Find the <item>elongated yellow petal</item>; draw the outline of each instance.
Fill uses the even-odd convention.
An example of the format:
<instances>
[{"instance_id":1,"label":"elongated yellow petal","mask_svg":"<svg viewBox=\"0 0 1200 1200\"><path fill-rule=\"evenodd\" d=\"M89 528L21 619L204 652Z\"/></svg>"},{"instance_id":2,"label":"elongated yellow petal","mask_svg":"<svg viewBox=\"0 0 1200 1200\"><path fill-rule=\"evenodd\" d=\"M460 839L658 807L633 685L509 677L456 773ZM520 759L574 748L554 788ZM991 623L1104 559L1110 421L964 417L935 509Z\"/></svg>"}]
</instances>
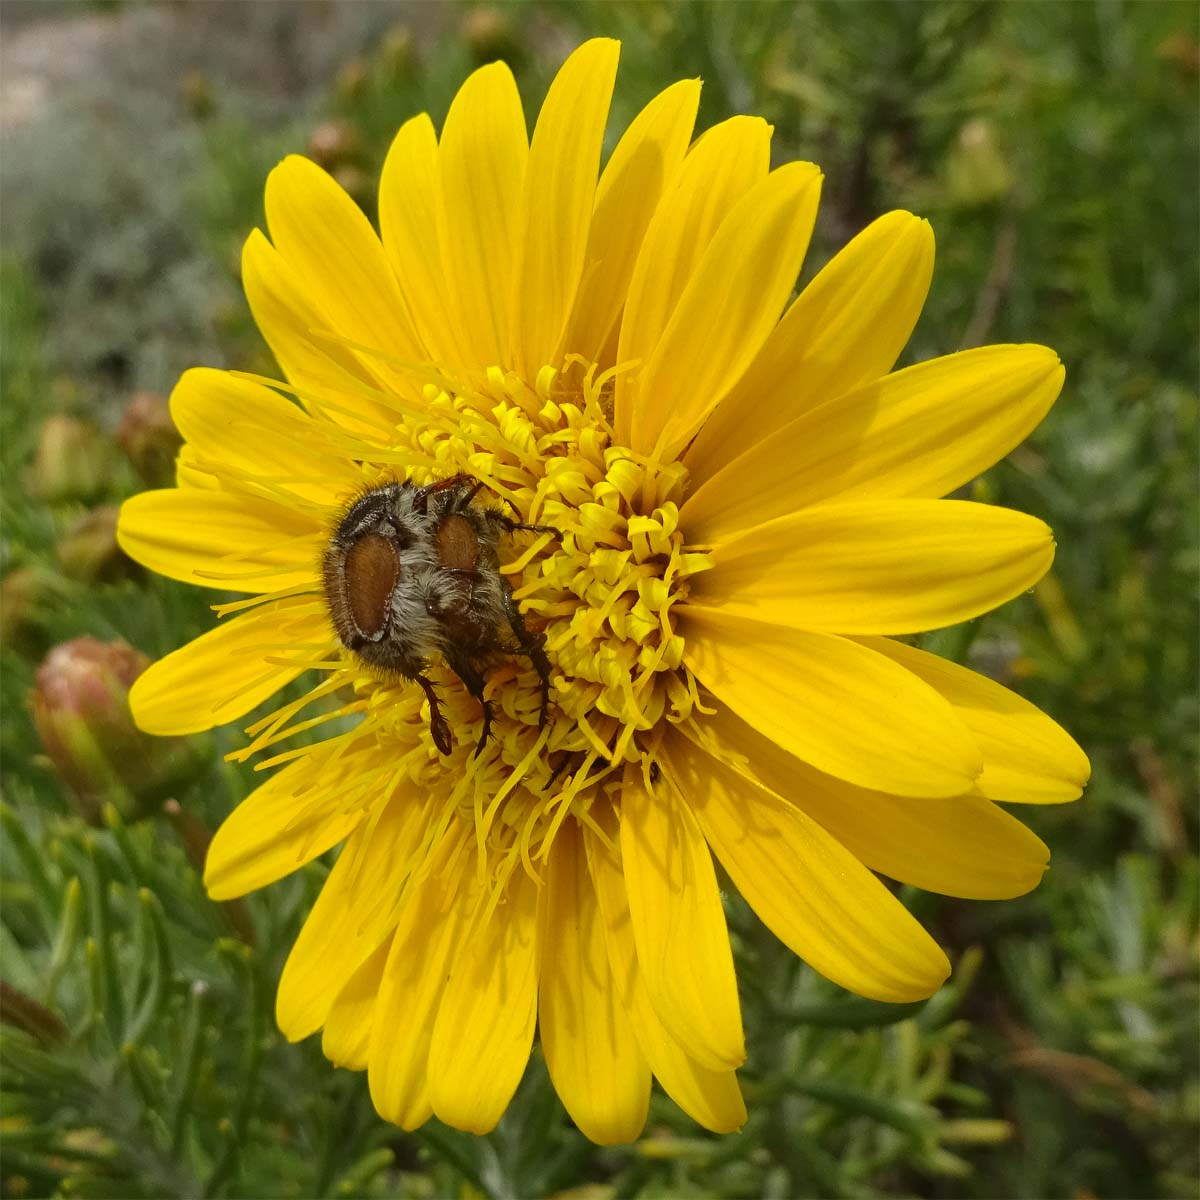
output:
<instances>
[{"instance_id":1,"label":"elongated yellow petal","mask_svg":"<svg viewBox=\"0 0 1200 1200\"><path fill-rule=\"evenodd\" d=\"M344 846L284 965L276 997L276 1018L280 1031L291 1041L297 1041L316 1031L324 1022L337 993L336 989L390 934L395 924L394 904L406 879L399 870L419 837L425 811L413 795L407 793L391 799L377 821L362 823Z\"/></svg>"},{"instance_id":2,"label":"elongated yellow petal","mask_svg":"<svg viewBox=\"0 0 1200 1200\"><path fill-rule=\"evenodd\" d=\"M635 118L614 149L597 185L581 284L576 293L573 310L558 350L549 361L558 362L568 353L579 353L587 362L599 362L620 317L641 241L664 191L671 186L683 160L699 105L700 81L684 79L657 95Z\"/></svg>"},{"instance_id":3,"label":"elongated yellow petal","mask_svg":"<svg viewBox=\"0 0 1200 1200\"><path fill-rule=\"evenodd\" d=\"M994 800L1027 803L1060 803L1077 799L1090 775L1090 763L1082 750L1064 729L1028 701L987 677L929 653L889 639L864 638L861 643L890 658L934 688L952 704L979 744L984 756L984 770L974 784L980 793Z\"/></svg>"},{"instance_id":4,"label":"elongated yellow petal","mask_svg":"<svg viewBox=\"0 0 1200 1200\"><path fill-rule=\"evenodd\" d=\"M702 483L719 468L807 410L888 373L907 342L924 303L932 274L934 241L929 224L899 210L882 216L854 239L823 268L791 306L744 377L713 414L685 457L694 483Z\"/></svg>"},{"instance_id":5,"label":"elongated yellow petal","mask_svg":"<svg viewBox=\"0 0 1200 1200\"><path fill-rule=\"evenodd\" d=\"M383 245L416 327L432 358L442 366L461 366L465 358L447 300L445 272L439 234L439 213L441 201L441 168L436 134L428 114L423 114L404 123L393 140L382 170L379 192L379 218Z\"/></svg>"},{"instance_id":6,"label":"elongated yellow petal","mask_svg":"<svg viewBox=\"0 0 1200 1200\"><path fill-rule=\"evenodd\" d=\"M888 1002L911 1002L933 994L949 974L950 965L941 949L882 883L814 820L678 735L665 738L661 749L669 777L696 815L706 838L735 885L760 918L786 945L827 978L859 994Z\"/></svg>"},{"instance_id":7,"label":"elongated yellow petal","mask_svg":"<svg viewBox=\"0 0 1200 1200\"><path fill-rule=\"evenodd\" d=\"M617 361L622 364L649 361L706 247L735 203L768 174L771 127L759 118L737 116L709 129L693 146L680 169L674 188L664 195L646 231L629 284L618 344ZM615 399L616 432L619 441L649 450L654 438L630 441L641 394L629 371L617 376Z\"/></svg>"},{"instance_id":8,"label":"elongated yellow petal","mask_svg":"<svg viewBox=\"0 0 1200 1200\"><path fill-rule=\"evenodd\" d=\"M326 172L306 158L291 154L270 172L265 189L265 207L270 239L301 282L302 294L309 296L334 332L371 350L408 362L421 362L427 354L413 328L405 304L378 238L362 211ZM406 395L414 391L410 378L381 356L353 350L370 373Z\"/></svg>"},{"instance_id":9,"label":"elongated yellow petal","mask_svg":"<svg viewBox=\"0 0 1200 1200\"><path fill-rule=\"evenodd\" d=\"M328 437L328 428L312 419L304 410L271 389L217 370L197 368L185 372L171 394L171 413L175 424L203 464L207 462L222 472L245 472L248 477L305 501L332 506L361 483L361 477L343 451Z\"/></svg>"},{"instance_id":10,"label":"elongated yellow petal","mask_svg":"<svg viewBox=\"0 0 1200 1200\"><path fill-rule=\"evenodd\" d=\"M519 865L509 881L505 900L474 933L451 968L433 1030L429 1056L430 1098L435 1115L454 1127L480 1134L491 1131L505 1110L527 1066L535 1028L539 965L538 926L539 886Z\"/></svg>"},{"instance_id":11,"label":"elongated yellow petal","mask_svg":"<svg viewBox=\"0 0 1200 1200\"><path fill-rule=\"evenodd\" d=\"M363 1070L368 1067L370 1042L375 1012L385 966L391 951L392 940L389 936L359 965L339 990L326 1017L322 1038L322 1052L334 1065L354 1070Z\"/></svg>"},{"instance_id":12,"label":"elongated yellow petal","mask_svg":"<svg viewBox=\"0 0 1200 1200\"><path fill-rule=\"evenodd\" d=\"M240 896L288 875L345 839L362 820L362 810L344 811L341 794L321 772L328 753L317 751L278 771L249 795L219 827L208 849L204 872L205 888L215 901Z\"/></svg>"},{"instance_id":13,"label":"elongated yellow petal","mask_svg":"<svg viewBox=\"0 0 1200 1200\"><path fill-rule=\"evenodd\" d=\"M697 580L689 605L792 628L851 634L911 633L948 626L994 609L1033 585L1050 566L1055 548L1051 531L1042 521L1014 510L962 501L940 500L852 501L807 509L731 536L716 549L716 566Z\"/></svg>"},{"instance_id":14,"label":"elongated yellow petal","mask_svg":"<svg viewBox=\"0 0 1200 1200\"><path fill-rule=\"evenodd\" d=\"M405 1129L416 1129L433 1115L429 1094L429 1050L436 1014L445 992L446 980L458 960L463 937L473 912L475 897L463 870L455 868L442 873L437 868L415 881L403 903L375 1005L368 1055L368 1080L371 1097L379 1116Z\"/></svg>"},{"instance_id":15,"label":"elongated yellow petal","mask_svg":"<svg viewBox=\"0 0 1200 1200\"><path fill-rule=\"evenodd\" d=\"M745 1051L739 1003L727 929L711 858L693 816L665 786L648 792L632 775L627 775L622 793L620 836L622 862L639 962L648 995L661 1022L698 1062L713 1070L736 1068L744 1061Z\"/></svg>"},{"instance_id":16,"label":"elongated yellow petal","mask_svg":"<svg viewBox=\"0 0 1200 1200\"><path fill-rule=\"evenodd\" d=\"M684 661L716 698L785 750L825 772L863 786L912 796L957 795L967 792L982 769L982 757L965 725L937 692L883 656L844 638L762 624L714 610L686 610Z\"/></svg>"},{"instance_id":17,"label":"elongated yellow petal","mask_svg":"<svg viewBox=\"0 0 1200 1200\"><path fill-rule=\"evenodd\" d=\"M248 495L221 491L189 488L145 492L128 499L122 506L118 527L118 542L129 557L168 577L203 586L255 594L308 585L318 588L317 565L324 541L319 519L301 510Z\"/></svg>"},{"instance_id":18,"label":"elongated yellow petal","mask_svg":"<svg viewBox=\"0 0 1200 1200\"><path fill-rule=\"evenodd\" d=\"M551 85L539 115L531 142L525 185L523 235L513 308L521 314L513 329L513 361L532 380L541 366L550 364L561 339L584 269L601 151L621 45L612 39L596 38L585 42L567 58Z\"/></svg>"},{"instance_id":19,"label":"elongated yellow petal","mask_svg":"<svg viewBox=\"0 0 1200 1200\"><path fill-rule=\"evenodd\" d=\"M693 1059L662 1025L650 1000L637 959L625 883L620 864L609 847L589 829L584 834L588 865L598 901L609 961L615 985L644 1056L667 1094L691 1117L706 1128L719 1133L733 1132L743 1125L747 1116L735 1073L732 1069L710 1070ZM616 838L616 822L607 822L610 841Z\"/></svg>"},{"instance_id":20,"label":"elongated yellow petal","mask_svg":"<svg viewBox=\"0 0 1200 1200\"><path fill-rule=\"evenodd\" d=\"M697 264L651 356L635 376L638 401L633 427L636 449L653 443L661 460L675 458L722 397L737 382L776 323L794 285L810 239L820 192L821 172L810 163L790 163L772 172L733 205Z\"/></svg>"},{"instance_id":21,"label":"elongated yellow petal","mask_svg":"<svg viewBox=\"0 0 1200 1200\"><path fill-rule=\"evenodd\" d=\"M650 1072L622 1006L608 960L600 911L588 872L581 836L573 822L568 821L558 833L548 867L547 900L543 908L543 952L539 999L540 1040L553 1084L575 1123L591 1141L605 1145L635 1141L645 1124L650 1090Z\"/></svg>"},{"instance_id":22,"label":"elongated yellow petal","mask_svg":"<svg viewBox=\"0 0 1200 1200\"><path fill-rule=\"evenodd\" d=\"M305 660L323 657L334 636L322 601L308 595L268 602L248 613L223 622L214 629L154 663L136 679L130 691L130 706L139 728L160 735L192 734L238 719L303 672Z\"/></svg>"},{"instance_id":23,"label":"elongated yellow petal","mask_svg":"<svg viewBox=\"0 0 1200 1200\"><path fill-rule=\"evenodd\" d=\"M1037 836L993 803L975 794L952 797L904 797L861 788L826 775L783 751L725 709L704 720L701 730L706 747L811 817L867 867L897 881L942 894L975 899L1002 899L1022 895L1037 885L1046 869L1050 851Z\"/></svg>"},{"instance_id":24,"label":"elongated yellow petal","mask_svg":"<svg viewBox=\"0 0 1200 1200\"><path fill-rule=\"evenodd\" d=\"M242 255L242 282L254 320L289 382L304 390L306 406L312 407L312 396L337 406L322 410L336 423L354 429L377 429L380 422L386 427L389 411L367 393L380 385L377 378L352 351L329 336L335 333L330 319L309 300L297 273L259 230L254 230L245 242Z\"/></svg>"},{"instance_id":25,"label":"elongated yellow petal","mask_svg":"<svg viewBox=\"0 0 1200 1200\"><path fill-rule=\"evenodd\" d=\"M438 232L448 290L463 349L472 367L508 366L514 316L513 302L528 146L523 109L512 73L504 63L493 63L474 72L458 92L447 115L440 144L441 205Z\"/></svg>"},{"instance_id":26,"label":"elongated yellow petal","mask_svg":"<svg viewBox=\"0 0 1200 1200\"><path fill-rule=\"evenodd\" d=\"M884 377L805 413L721 468L689 497L680 516L693 541L712 541L823 501L941 496L969 481L1019 444L1041 421L1061 389L1065 372L1054 353L1040 346L992 346L939 358Z\"/></svg>"}]
</instances>

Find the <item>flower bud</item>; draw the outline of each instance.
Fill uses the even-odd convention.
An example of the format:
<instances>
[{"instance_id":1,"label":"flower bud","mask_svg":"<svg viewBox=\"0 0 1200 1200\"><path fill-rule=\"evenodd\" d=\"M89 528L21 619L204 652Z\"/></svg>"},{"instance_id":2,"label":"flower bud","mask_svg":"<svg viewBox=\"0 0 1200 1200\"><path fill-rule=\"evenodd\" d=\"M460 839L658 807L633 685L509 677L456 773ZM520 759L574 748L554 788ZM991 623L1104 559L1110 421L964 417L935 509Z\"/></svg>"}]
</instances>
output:
<instances>
[{"instance_id":1,"label":"flower bud","mask_svg":"<svg viewBox=\"0 0 1200 1200\"><path fill-rule=\"evenodd\" d=\"M947 185L950 196L958 204L964 207L983 206L1004 198L1012 188L1014 175L990 121L976 117L963 125L947 159Z\"/></svg>"},{"instance_id":2,"label":"flower bud","mask_svg":"<svg viewBox=\"0 0 1200 1200\"><path fill-rule=\"evenodd\" d=\"M160 395L150 392L138 392L131 397L126 406L116 432L116 440L143 481L151 487L166 487L174 483L174 464L182 439L172 420L167 400Z\"/></svg>"},{"instance_id":3,"label":"flower bud","mask_svg":"<svg viewBox=\"0 0 1200 1200\"><path fill-rule=\"evenodd\" d=\"M472 9L463 20L461 28L463 38L476 61L486 63L502 58L511 63L521 58L521 47L514 34L512 23L507 14L497 7L485 6Z\"/></svg>"},{"instance_id":4,"label":"flower bud","mask_svg":"<svg viewBox=\"0 0 1200 1200\"><path fill-rule=\"evenodd\" d=\"M16 568L8 572L0 582L0 644L32 654L39 654L46 646L43 617L60 596L60 590L55 584L55 577L44 568L35 565Z\"/></svg>"},{"instance_id":5,"label":"flower bud","mask_svg":"<svg viewBox=\"0 0 1200 1200\"><path fill-rule=\"evenodd\" d=\"M308 156L329 172L354 159L361 150L361 141L355 129L348 122L337 120L326 120L316 126L309 135L306 148Z\"/></svg>"},{"instance_id":6,"label":"flower bud","mask_svg":"<svg viewBox=\"0 0 1200 1200\"><path fill-rule=\"evenodd\" d=\"M116 455L111 441L92 421L63 414L55 414L42 424L32 464L27 475L27 485L36 498L53 503L75 500L88 501L100 495L110 484L116 467Z\"/></svg>"},{"instance_id":7,"label":"flower bud","mask_svg":"<svg viewBox=\"0 0 1200 1200\"><path fill-rule=\"evenodd\" d=\"M107 644L91 637L82 637L53 647L37 671L36 686L30 698L34 721L45 751L80 815L93 824L100 824L103 805L111 802L125 819L140 817L181 785L197 766L193 746L187 739L150 737L136 728L128 704L129 687L150 662L143 654L121 642Z\"/></svg>"},{"instance_id":8,"label":"flower bud","mask_svg":"<svg viewBox=\"0 0 1200 1200\"><path fill-rule=\"evenodd\" d=\"M378 58L383 69L394 81L406 78L411 72L416 60L414 42L412 32L408 26L401 24L393 27L385 33L379 45Z\"/></svg>"},{"instance_id":9,"label":"flower bud","mask_svg":"<svg viewBox=\"0 0 1200 1200\"><path fill-rule=\"evenodd\" d=\"M86 512L69 527L56 543L56 553L64 573L67 577L87 583L109 582L135 574L135 563L124 554L117 541L116 531L119 509L115 506L102 506Z\"/></svg>"},{"instance_id":10,"label":"flower bud","mask_svg":"<svg viewBox=\"0 0 1200 1200\"><path fill-rule=\"evenodd\" d=\"M196 68L184 73L179 82L179 90L181 98L191 116L198 120L202 120L212 115L215 109L215 94L212 82L208 75Z\"/></svg>"}]
</instances>

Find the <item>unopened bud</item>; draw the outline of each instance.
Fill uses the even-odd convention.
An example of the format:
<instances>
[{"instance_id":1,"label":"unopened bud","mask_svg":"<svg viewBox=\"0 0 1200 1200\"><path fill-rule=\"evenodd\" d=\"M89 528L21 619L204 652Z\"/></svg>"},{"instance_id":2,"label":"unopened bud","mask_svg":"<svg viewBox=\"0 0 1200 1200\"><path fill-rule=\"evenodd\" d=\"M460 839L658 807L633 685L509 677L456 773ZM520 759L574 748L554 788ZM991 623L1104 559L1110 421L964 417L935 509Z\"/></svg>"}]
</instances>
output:
<instances>
[{"instance_id":1,"label":"unopened bud","mask_svg":"<svg viewBox=\"0 0 1200 1200\"><path fill-rule=\"evenodd\" d=\"M394 81L408 77L415 63L415 50L413 36L409 27L405 25L397 25L386 32L381 40L379 47L379 60L382 67Z\"/></svg>"},{"instance_id":2,"label":"unopened bud","mask_svg":"<svg viewBox=\"0 0 1200 1200\"><path fill-rule=\"evenodd\" d=\"M348 102L359 101L366 92L369 74L366 64L360 58L352 58L343 64L338 71L335 80L335 93L340 100Z\"/></svg>"},{"instance_id":3,"label":"unopened bud","mask_svg":"<svg viewBox=\"0 0 1200 1200\"><path fill-rule=\"evenodd\" d=\"M512 24L507 14L497 7L485 6L472 9L462 22L462 36L476 62L485 63L502 58L511 63L521 57L521 48L514 36Z\"/></svg>"},{"instance_id":4,"label":"unopened bud","mask_svg":"<svg viewBox=\"0 0 1200 1200\"><path fill-rule=\"evenodd\" d=\"M119 508L115 506L102 506L86 512L67 529L56 544L57 556L65 576L85 583L110 582L135 573L135 564L125 554L117 543L116 530Z\"/></svg>"},{"instance_id":5,"label":"unopened bud","mask_svg":"<svg viewBox=\"0 0 1200 1200\"><path fill-rule=\"evenodd\" d=\"M947 184L951 198L961 206L986 205L1002 198L1011 190L1014 177L1005 155L999 144L993 125L985 119L975 118L964 124L948 157L947 168Z\"/></svg>"},{"instance_id":6,"label":"unopened bud","mask_svg":"<svg viewBox=\"0 0 1200 1200\"><path fill-rule=\"evenodd\" d=\"M182 439L172 420L167 400L161 395L150 392L137 392L129 399L116 431L116 440L142 480L151 487L165 487L174 483L174 464Z\"/></svg>"},{"instance_id":7,"label":"unopened bud","mask_svg":"<svg viewBox=\"0 0 1200 1200\"><path fill-rule=\"evenodd\" d=\"M0 582L0 644L32 654L40 653L45 647L44 617L59 595L53 574L38 565L17 568L7 573Z\"/></svg>"},{"instance_id":8,"label":"unopened bud","mask_svg":"<svg viewBox=\"0 0 1200 1200\"><path fill-rule=\"evenodd\" d=\"M202 120L212 114L215 109L215 94L211 80L205 73L197 69L193 69L184 73L180 80L179 87L180 95L189 113L198 120Z\"/></svg>"},{"instance_id":9,"label":"unopened bud","mask_svg":"<svg viewBox=\"0 0 1200 1200\"><path fill-rule=\"evenodd\" d=\"M353 127L345 121L329 120L321 123L312 130L307 141L307 155L328 171L353 159L361 151L361 140Z\"/></svg>"},{"instance_id":10,"label":"unopened bud","mask_svg":"<svg viewBox=\"0 0 1200 1200\"><path fill-rule=\"evenodd\" d=\"M100 824L103 805L111 802L125 819L134 819L156 806L187 779L196 765L193 747L186 739L150 737L136 728L128 703L129 688L150 662L146 657L123 642L105 643L91 637L82 637L53 647L37 671L36 687L30 698L34 721L47 755L80 814L93 824Z\"/></svg>"},{"instance_id":11,"label":"unopened bud","mask_svg":"<svg viewBox=\"0 0 1200 1200\"><path fill-rule=\"evenodd\" d=\"M57 413L46 419L41 428L33 460L27 478L29 489L38 499L53 503L77 500L86 502L99 496L110 484L116 468L115 448L109 438L90 420Z\"/></svg>"}]
</instances>

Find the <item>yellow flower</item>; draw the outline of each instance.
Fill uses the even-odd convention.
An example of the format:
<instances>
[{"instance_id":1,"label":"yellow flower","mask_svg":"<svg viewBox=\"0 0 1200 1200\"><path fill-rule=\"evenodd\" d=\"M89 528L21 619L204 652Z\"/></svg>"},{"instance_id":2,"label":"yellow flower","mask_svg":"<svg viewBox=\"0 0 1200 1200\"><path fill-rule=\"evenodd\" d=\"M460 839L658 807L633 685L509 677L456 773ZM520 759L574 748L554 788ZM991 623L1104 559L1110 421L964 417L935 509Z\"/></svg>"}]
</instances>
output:
<instances>
[{"instance_id":1,"label":"yellow flower","mask_svg":"<svg viewBox=\"0 0 1200 1200\"><path fill-rule=\"evenodd\" d=\"M943 953L874 873L956 897L1013 897L1037 885L1049 851L994 801L1053 803L1076 798L1089 771L1084 754L1052 720L997 684L894 638L973 618L1032 586L1052 562L1051 531L1031 516L943 497L1007 453L1044 417L1064 378L1055 354L1038 346L984 347L889 374L915 322L932 275L933 237L925 221L893 211L852 240L789 305L816 211L822 175L807 162L769 169L770 125L736 116L692 140L700 82L681 81L659 95L631 123L596 180L619 46L597 39L573 52L553 83L530 141L513 76L500 62L473 73L453 101L439 140L424 114L399 130L380 180L380 235L329 177L305 158L286 158L266 182L267 235L252 233L242 260L248 303L288 382L202 369L186 372L171 399L184 440L176 488L136 496L123 509L121 543L134 558L175 579L245 593L214 629L145 672L131 698L144 729L178 735L237 719L307 670L322 673L307 695L250 725L244 751L275 771L228 819L212 843L205 882L216 899L258 888L345 843L282 974L276 1015L292 1040L318 1031L333 1062L366 1071L381 1116L410 1129L431 1116L479 1132L496 1123L523 1073L537 1025L550 1076L573 1120L598 1143L634 1139L645 1121L651 1076L704 1127L732 1131L746 1118L734 1071L745 1059L740 1009L714 857L765 924L823 975L864 996L907 1002L935 992L950 970ZM433 743L423 690L373 670L338 642L321 588L321 556L354 498L388 480L435 481L465 472L543 531L502 538L503 570L552 664L550 720L539 722L539 677L523 656L500 656L488 673L495 735L476 757L481 705L440 661L430 667L455 744L446 756Z\"/></svg>"}]
</instances>

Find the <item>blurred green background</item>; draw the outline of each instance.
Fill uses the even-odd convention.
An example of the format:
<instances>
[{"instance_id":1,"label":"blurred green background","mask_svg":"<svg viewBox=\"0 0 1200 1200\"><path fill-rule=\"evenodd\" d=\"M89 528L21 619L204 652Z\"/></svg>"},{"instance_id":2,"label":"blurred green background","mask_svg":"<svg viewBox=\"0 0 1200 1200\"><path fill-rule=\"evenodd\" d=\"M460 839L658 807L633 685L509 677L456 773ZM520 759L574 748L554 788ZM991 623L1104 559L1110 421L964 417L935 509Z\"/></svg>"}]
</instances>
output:
<instances>
[{"instance_id":1,"label":"blurred green background","mask_svg":"<svg viewBox=\"0 0 1200 1200\"><path fill-rule=\"evenodd\" d=\"M1198 12L1195 3L1052 2L531 2L484 8L445 3L6 3L0 6L2 477L3 912L0 1148L4 1196L285 1196L876 1197L1190 1197L1198 1192L1196 574ZM363 1076L331 1070L313 1043L289 1048L273 1029L273 983L326 868L320 864L234 906L209 903L198 881L204 838L249 788L247 772L220 761L237 731L177 744L122 743L115 777L96 787L56 775L34 728L30 696L39 662L55 643L86 634L157 656L209 627L208 596L136 569L112 543L113 504L168 472L174 444L160 405L181 369L199 363L274 372L239 294L239 245L260 216L264 175L288 151L317 157L371 213L373 182L393 130L423 108L438 120L470 67L502 55L514 68L532 114L566 51L596 32L625 40L611 130L673 79L703 76L702 126L743 110L772 120L776 161L812 158L826 171L825 201L805 277L878 213L901 206L931 218L939 244L933 289L905 363L985 342L1041 341L1062 354L1069 379L1056 409L1028 443L974 486L976 494L1044 517L1058 534L1058 563L1035 593L982 620L925 642L1020 689L1073 731L1091 755L1095 777L1079 804L1021 814L1053 848L1052 870L1034 895L1000 904L905 896L956 961L952 984L925 1005L891 1008L849 998L795 961L729 897L751 1056L742 1074L751 1120L739 1136L708 1137L659 1095L636 1147L592 1148L567 1122L537 1057L499 1130L478 1140L437 1125L406 1136L374 1117Z\"/></svg>"}]
</instances>

